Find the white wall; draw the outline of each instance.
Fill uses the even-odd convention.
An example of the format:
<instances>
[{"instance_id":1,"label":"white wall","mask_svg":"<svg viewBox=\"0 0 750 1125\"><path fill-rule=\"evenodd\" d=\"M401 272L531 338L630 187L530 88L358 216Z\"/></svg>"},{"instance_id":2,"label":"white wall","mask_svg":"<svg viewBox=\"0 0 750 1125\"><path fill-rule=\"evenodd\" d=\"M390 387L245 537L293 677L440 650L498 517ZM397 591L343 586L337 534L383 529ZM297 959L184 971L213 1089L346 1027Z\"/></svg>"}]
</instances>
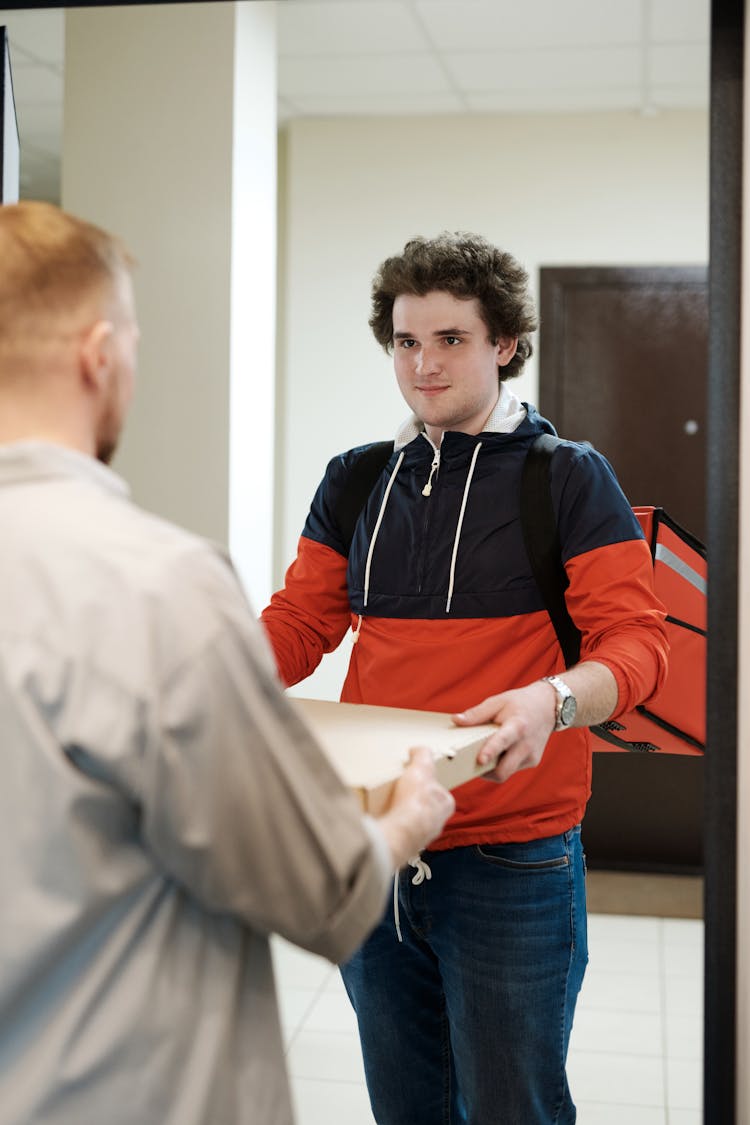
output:
<instances>
[{"instance_id":1,"label":"white wall","mask_svg":"<svg viewBox=\"0 0 750 1125\"><path fill-rule=\"evenodd\" d=\"M66 30L62 202L65 207L120 234L138 259L134 281L142 337L136 397L114 467L129 481L136 502L199 533L231 546L235 563L256 605L263 605L271 591L274 389L275 377L276 75L275 3L159 4L68 10Z\"/></svg>"},{"instance_id":2,"label":"white wall","mask_svg":"<svg viewBox=\"0 0 750 1125\"><path fill-rule=\"evenodd\" d=\"M233 16L231 4L219 4L210 16L202 4L70 10L66 15L62 206L122 235L138 260L134 281L142 335L139 379L132 411L114 467L129 481L138 503L225 543L228 537L227 477L229 433L228 386L230 319L232 88ZM219 74L209 85L199 81L207 57Z\"/></svg>"},{"instance_id":3,"label":"white wall","mask_svg":"<svg viewBox=\"0 0 750 1125\"><path fill-rule=\"evenodd\" d=\"M276 287L277 167L276 4L268 0L234 4L234 85L231 112L233 133L230 291L231 295L229 376L229 547L235 566L257 611L265 605L273 589L272 568L274 519Z\"/></svg>"},{"instance_id":4,"label":"white wall","mask_svg":"<svg viewBox=\"0 0 750 1125\"><path fill-rule=\"evenodd\" d=\"M478 231L516 255L529 270L536 293L541 265L706 263L708 256L708 117L698 111L661 113L650 118L626 112L551 116L462 116L366 119L298 120L286 126L280 219L284 230L280 263L283 304L279 361L278 430L280 443L275 577L278 584L294 553L311 495L331 455L359 443L390 437L406 412L394 384L390 361L374 342L367 324L371 278L378 264L414 234L432 235L443 229ZM298 693L336 698L348 654L347 640ZM536 356L512 388L525 399L537 400Z\"/></svg>"}]
</instances>

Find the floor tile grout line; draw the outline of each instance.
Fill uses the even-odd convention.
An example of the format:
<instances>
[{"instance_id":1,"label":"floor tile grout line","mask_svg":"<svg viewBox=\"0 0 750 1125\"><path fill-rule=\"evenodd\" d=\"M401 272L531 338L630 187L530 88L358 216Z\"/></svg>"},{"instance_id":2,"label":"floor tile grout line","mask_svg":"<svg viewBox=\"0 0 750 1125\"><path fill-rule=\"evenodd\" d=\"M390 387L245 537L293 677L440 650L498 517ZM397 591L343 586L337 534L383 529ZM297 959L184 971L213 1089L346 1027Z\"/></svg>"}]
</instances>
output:
<instances>
[{"instance_id":1,"label":"floor tile grout line","mask_svg":"<svg viewBox=\"0 0 750 1125\"><path fill-rule=\"evenodd\" d=\"M670 1125L669 1087L668 1072L668 1031L666 983L667 979L666 966L666 949L664 919L660 919L659 932L660 937L659 946L659 953L660 971L659 976L660 1002L662 1025L662 1076L665 1125Z\"/></svg>"},{"instance_id":2,"label":"floor tile grout line","mask_svg":"<svg viewBox=\"0 0 750 1125\"><path fill-rule=\"evenodd\" d=\"M285 1057L288 1056L290 1050L300 1032L303 1028L313 1009L323 993L332 973L337 971L336 967L331 965L331 969L326 974L316 990L313 992L312 997L297 1025L293 1032L285 1049ZM277 994L282 990L278 979L276 980Z\"/></svg>"}]
</instances>

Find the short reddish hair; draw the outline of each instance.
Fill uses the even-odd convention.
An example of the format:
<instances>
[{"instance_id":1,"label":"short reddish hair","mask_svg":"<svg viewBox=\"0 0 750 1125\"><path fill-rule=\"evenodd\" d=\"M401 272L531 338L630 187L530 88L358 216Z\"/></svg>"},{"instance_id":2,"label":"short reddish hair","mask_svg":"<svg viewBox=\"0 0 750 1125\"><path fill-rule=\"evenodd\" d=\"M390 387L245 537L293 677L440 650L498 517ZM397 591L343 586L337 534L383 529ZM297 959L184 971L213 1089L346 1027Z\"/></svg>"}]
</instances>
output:
<instances>
[{"instance_id":1,"label":"short reddish hair","mask_svg":"<svg viewBox=\"0 0 750 1125\"><path fill-rule=\"evenodd\" d=\"M120 278L132 269L134 260L119 238L48 203L32 201L0 206L0 346L26 334L43 335L45 323L73 313L86 301L113 292Z\"/></svg>"}]
</instances>

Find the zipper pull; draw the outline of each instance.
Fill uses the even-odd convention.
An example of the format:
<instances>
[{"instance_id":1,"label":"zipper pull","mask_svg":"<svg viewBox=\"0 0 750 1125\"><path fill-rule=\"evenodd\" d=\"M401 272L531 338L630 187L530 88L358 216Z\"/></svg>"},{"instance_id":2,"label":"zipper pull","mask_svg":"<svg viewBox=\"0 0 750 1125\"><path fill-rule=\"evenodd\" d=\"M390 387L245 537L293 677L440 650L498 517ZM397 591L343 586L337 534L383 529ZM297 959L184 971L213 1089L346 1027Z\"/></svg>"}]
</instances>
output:
<instances>
[{"instance_id":1,"label":"zipper pull","mask_svg":"<svg viewBox=\"0 0 750 1125\"><path fill-rule=\"evenodd\" d=\"M422 491L423 496L427 497L431 494L433 477L439 468L440 458L440 452L437 448L434 455L430 470L429 479Z\"/></svg>"}]
</instances>

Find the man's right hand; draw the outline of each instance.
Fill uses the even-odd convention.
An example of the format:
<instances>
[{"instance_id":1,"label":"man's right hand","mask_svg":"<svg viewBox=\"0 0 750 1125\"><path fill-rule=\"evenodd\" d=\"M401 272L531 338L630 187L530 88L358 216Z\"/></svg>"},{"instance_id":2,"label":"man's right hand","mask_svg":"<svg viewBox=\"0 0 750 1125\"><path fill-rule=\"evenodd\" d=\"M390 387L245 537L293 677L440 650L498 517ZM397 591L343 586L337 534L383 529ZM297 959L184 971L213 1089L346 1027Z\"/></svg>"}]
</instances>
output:
<instances>
[{"instance_id":1,"label":"man's right hand","mask_svg":"<svg viewBox=\"0 0 750 1125\"><path fill-rule=\"evenodd\" d=\"M409 763L396 784L388 810L377 820L389 846L395 869L399 869L412 857L416 855L439 835L445 823L455 810L455 802L452 794L437 781L432 752L426 747L417 747L410 751Z\"/></svg>"}]
</instances>

